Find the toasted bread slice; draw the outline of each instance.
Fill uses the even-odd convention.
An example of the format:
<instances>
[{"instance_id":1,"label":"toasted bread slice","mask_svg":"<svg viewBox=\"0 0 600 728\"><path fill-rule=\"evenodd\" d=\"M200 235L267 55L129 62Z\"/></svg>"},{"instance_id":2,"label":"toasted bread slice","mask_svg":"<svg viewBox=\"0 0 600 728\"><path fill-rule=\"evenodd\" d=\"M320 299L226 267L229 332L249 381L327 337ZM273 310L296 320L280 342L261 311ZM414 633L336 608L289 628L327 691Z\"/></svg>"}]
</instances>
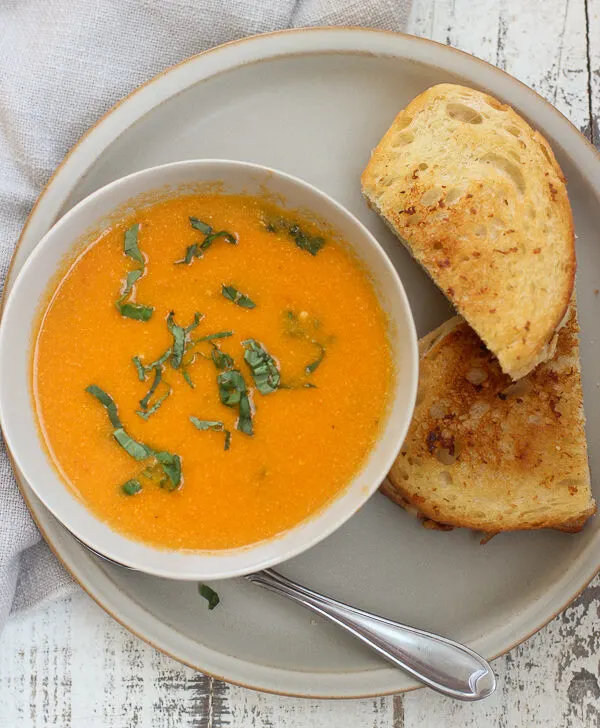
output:
<instances>
[{"instance_id":1,"label":"toasted bread slice","mask_svg":"<svg viewBox=\"0 0 600 728\"><path fill-rule=\"evenodd\" d=\"M414 99L397 117L374 151L362 177L362 191L371 207L378 211L499 360L502 370L516 380L553 355L556 332L564 320L574 285L575 261L573 222L563 175L547 141L506 105L481 92L457 85L445 84L432 87Z\"/></svg>"},{"instance_id":2,"label":"toasted bread slice","mask_svg":"<svg viewBox=\"0 0 600 728\"><path fill-rule=\"evenodd\" d=\"M596 511L591 493L584 425L576 313L574 304L567 323L559 332L556 352L552 360L541 365L527 377L515 383L501 371L497 361L476 334L461 317L455 317L421 341L421 370L417 406L407 438L382 490L396 503L417 509L421 516L437 523L495 533L509 530L551 528L572 532L580 530L587 518Z\"/></svg>"}]
</instances>

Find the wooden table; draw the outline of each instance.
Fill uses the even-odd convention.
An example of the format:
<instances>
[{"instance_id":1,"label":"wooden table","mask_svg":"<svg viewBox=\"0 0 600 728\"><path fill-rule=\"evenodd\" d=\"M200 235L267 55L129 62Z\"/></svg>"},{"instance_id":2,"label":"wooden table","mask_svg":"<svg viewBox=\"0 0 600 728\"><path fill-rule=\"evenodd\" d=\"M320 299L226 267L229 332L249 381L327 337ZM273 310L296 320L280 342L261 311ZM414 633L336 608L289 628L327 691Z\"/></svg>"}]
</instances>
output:
<instances>
[{"instance_id":1,"label":"wooden table","mask_svg":"<svg viewBox=\"0 0 600 728\"><path fill-rule=\"evenodd\" d=\"M356 701L317 701L276 697L226 685L184 667L151 649L115 623L83 593L11 620L0 640L0 728L80 728L221 728L469 728L589 728L600 725L599 647L600 580L596 580L571 607L525 644L493 663L500 682L496 693L482 704L458 704L424 689L405 696ZM600 0L415 0L410 32L461 48L506 70L553 102L584 134L600 148Z\"/></svg>"}]
</instances>

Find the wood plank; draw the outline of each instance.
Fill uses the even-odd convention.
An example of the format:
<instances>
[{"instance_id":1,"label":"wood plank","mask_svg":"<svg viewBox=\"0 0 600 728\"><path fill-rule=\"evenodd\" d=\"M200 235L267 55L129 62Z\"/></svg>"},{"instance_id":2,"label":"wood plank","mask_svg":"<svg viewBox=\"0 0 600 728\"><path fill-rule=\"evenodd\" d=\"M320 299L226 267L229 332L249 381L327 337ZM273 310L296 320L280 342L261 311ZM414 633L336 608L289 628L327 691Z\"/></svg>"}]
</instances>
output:
<instances>
[{"instance_id":1,"label":"wood plank","mask_svg":"<svg viewBox=\"0 0 600 728\"><path fill-rule=\"evenodd\" d=\"M589 73L589 87L590 95L589 112L592 120L591 127L591 134L592 140L596 147L600 150L600 0L585 0L587 20L587 57Z\"/></svg>"},{"instance_id":2,"label":"wood plank","mask_svg":"<svg viewBox=\"0 0 600 728\"><path fill-rule=\"evenodd\" d=\"M418 35L422 35L469 52L505 70L528 85L554 104L581 130L590 137L590 115L588 90L589 82L586 31L586 9L583 0L556 0L528 3L517 0L482 0L475 4L468 0L415 0L411 29ZM595 38L590 37L596 48L596 68L600 58L600 31L597 20ZM597 8L599 0L587 0L592 4ZM600 87L600 80L596 77L596 84ZM600 98L600 88L595 95Z\"/></svg>"},{"instance_id":3,"label":"wood plank","mask_svg":"<svg viewBox=\"0 0 600 728\"><path fill-rule=\"evenodd\" d=\"M312 728L331 728L335 726L342 728L391 728L393 719L392 698L380 698L372 700L348 700L338 701L304 700L263 694L230 685L226 698L227 708L221 719L228 728L282 728L286 726L293 728L304 726Z\"/></svg>"}]
</instances>

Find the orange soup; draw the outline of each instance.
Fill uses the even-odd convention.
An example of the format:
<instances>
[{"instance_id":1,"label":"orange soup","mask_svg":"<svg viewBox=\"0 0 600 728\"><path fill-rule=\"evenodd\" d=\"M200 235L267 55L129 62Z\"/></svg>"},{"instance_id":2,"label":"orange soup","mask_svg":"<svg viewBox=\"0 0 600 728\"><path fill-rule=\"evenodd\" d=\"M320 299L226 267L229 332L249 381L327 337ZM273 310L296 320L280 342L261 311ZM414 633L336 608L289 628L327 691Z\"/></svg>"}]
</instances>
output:
<instances>
[{"instance_id":1,"label":"orange soup","mask_svg":"<svg viewBox=\"0 0 600 728\"><path fill-rule=\"evenodd\" d=\"M66 270L42 316L33 353L33 390L41 431L50 456L66 482L98 517L116 530L138 540L172 549L220 549L244 546L278 535L314 514L350 482L372 448L384 416L394 373L385 317L367 273L345 244L319 229L315 223L254 196L192 195L165 200L140 209L101 233Z\"/></svg>"}]
</instances>

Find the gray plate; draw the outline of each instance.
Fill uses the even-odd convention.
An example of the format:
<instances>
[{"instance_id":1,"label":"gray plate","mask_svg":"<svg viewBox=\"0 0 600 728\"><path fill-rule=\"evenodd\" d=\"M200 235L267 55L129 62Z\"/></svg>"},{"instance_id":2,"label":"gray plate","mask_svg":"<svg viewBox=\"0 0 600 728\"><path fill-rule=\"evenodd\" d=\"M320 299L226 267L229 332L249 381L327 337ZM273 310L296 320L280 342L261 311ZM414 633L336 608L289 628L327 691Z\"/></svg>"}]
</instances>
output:
<instances>
[{"instance_id":1,"label":"gray plate","mask_svg":"<svg viewBox=\"0 0 600 728\"><path fill-rule=\"evenodd\" d=\"M224 157L259 162L295 174L320 187L354 212L378 237L398 268L412 304L421 335L451 315L447 302L360 198L359 176L372 148L400 108L427 86L448 80L488 89L529 118L549 139L567 176L578 236L578 285L585 395L592 474L600 471L600 359L598 355L600 300L593 292L600 284L599 207L600 161L586 141L556 110L513 78L464 53L417 38L355 29L317 29L259 37L224 46L187 62L152 81L110 113L77 146L46 188L26 227L11 273L11 280L53 220L94 189L127 173L160 163L195 157ZM584 587L600 567L599 520L593 519L579 536L546 532L499 535L483 548L471 532L430 532L378 494L336 534L281 569L291 577L362 608L458 639L490 658L509 649L542 626ZM405 675L386 666L359 645L301 609L238 579L217 584L222 606L208 614L193 585L154 578L102 563L61 528L22 482L22 489L48 542L82 585L107 611L141 637L180 660L225 679L263 690L309 696L352 697L401 691L415 686Z\"/></svg>"}]
</instances>

